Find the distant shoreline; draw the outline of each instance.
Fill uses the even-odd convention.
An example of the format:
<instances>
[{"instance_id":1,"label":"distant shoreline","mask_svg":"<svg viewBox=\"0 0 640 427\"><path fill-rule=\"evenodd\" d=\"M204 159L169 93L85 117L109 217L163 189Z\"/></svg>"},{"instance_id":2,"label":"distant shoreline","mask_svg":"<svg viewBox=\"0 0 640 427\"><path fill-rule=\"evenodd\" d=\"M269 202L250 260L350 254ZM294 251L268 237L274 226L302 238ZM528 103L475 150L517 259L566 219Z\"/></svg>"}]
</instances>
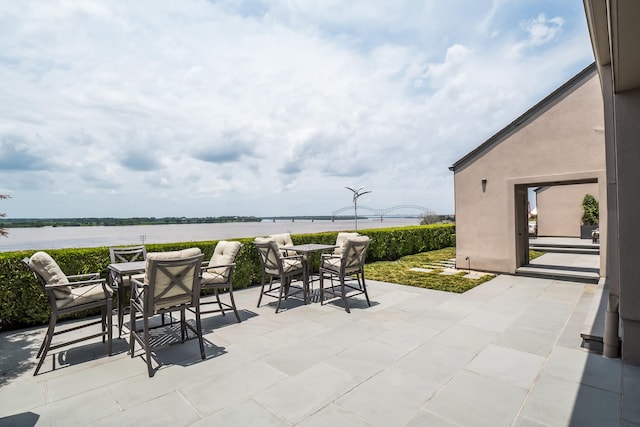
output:
<instances>
[{"instance_id":1,"label":"distant shoreline","mask_svg":"<svg viewBox=\"0 0 640 427\"><path fill-rule=\"evenodd\" d=\"M8 228L69 227L98 226L152 225L187 224L205 224L239 222L261 222L262 218L251 216L225 216L221 217L198 217L194 218L178 217L165 217L161 218L151 217L114 218L110 217L99 218L95 217L81 218L16 218L2 219L0 222L0 227Z\"/></svg>"},{"instance_id":2,"label":"distant shoreline","mask_svg":"<svg viewBox=\"0 0 640 427\"><path fill-rule=\"evenodd\" d=\"M238 223L256 222L282 220L289 220L293 221L298 220L352 220L354 216L314 216L306 215L304 216L280 216L266 217L244 216L198 217L191 218L183 217L164 217L160 218L152 217L141 217L119 218L107 217L99 218L95 217L79 218L7 218L0 220L0 227L8 229L15 228L65 227L117 226L125 226L187 224L205 224ZM359 216L359 220L368 218Z\"/></svg>"},{"instance_id":3,"label":"distant shoreline","mask_svg":"<svg viewBox=\"0 0 640 427\"><path fill-rule=\"evenodd\" d=\"M140 244L159 244L175 242L204 241L255 237L282 233L301 234L336 231L352 231L355 225L353 218L349 220L315 220L268 220L248 222L232 222L222 223L130 225L120 226L44 227L30 228L25 227L9 229L9 236L0 238L0 252L24 250L39 250L117 246L124 246ZM382 228L414 225L418 225L418 219L394 219L358 221L360 229Z\"/></svg>"}]
</instances>

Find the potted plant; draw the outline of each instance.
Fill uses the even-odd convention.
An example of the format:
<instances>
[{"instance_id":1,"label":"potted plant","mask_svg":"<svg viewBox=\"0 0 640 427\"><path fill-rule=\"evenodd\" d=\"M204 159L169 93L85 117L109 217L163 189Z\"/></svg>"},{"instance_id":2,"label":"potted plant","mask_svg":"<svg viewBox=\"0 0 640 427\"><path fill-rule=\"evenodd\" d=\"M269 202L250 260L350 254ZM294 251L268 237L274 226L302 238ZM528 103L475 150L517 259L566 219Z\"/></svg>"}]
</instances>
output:
<instances>
[{"instance_id":1,"label":"potted plant","mask_svg":"<svg viewBox=\"0 0 640 427\"><path fill-rule=\"evenodd\" d=\"M585 194L582 203L581 231L580 233L581 239L592 239L592 231L598 228L599 222L599 203L592 194Z\"/></svg>"}]
</instances>

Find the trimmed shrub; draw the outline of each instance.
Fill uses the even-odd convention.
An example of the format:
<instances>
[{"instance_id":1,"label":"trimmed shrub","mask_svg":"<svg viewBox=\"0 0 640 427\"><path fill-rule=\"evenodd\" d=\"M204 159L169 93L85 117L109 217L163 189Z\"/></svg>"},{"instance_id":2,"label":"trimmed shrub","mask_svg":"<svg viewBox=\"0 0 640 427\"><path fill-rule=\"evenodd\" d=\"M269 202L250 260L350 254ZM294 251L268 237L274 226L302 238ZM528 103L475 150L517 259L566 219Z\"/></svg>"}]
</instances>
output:
<instances>
[{"instance_id":1,"label":"trimmed shrub","mask_svg":"<svg viewBox=\"0 0 640 427\"><path fill-rule=\"evenodd\" d=\"M40 285L28 269L22 262L23 258L31 256L35 251L16 251L0 253L0 331L48 323L50 309L47 299ZM395 260L403 256L448 247L455 246L455 226L451 224L443 225L416 226L380 229L360 230L361 234L369 236L372 241L367 257L367 262L383 260ZM57 262L66 274L75 274L100 272L102 277L108 277L109 253L108 247L92 248L54 249L47 251ZM262 273L259 256L253 244L253 238L235 239L243 244L237 259L237 264L234 270L234 288L238 289L261 283ZM204 252L204 260L209 260L216 245L217 241L187 242L146 245L148 252L159 252L179 250L191 247L198 247ZM320 233L291 235L294 244L316 243L335 244L337 232ZM76 313L70 318L80 318L98 312ZM318 269L319 255L310 260L314 269Z\"/></svg>"},{"instance_id":2,"label":"trimmed shrub","mask_svg":"<svg viewBox=\"0 0 640 427\"><path fill-rule=\"evenodd\" d=\"M582 208L583 212L581 217L582 225L589 226L597 226L599 223L599 204L593 195L589 194L585 194L582 203Z\"/></svg>"}]
</instances>

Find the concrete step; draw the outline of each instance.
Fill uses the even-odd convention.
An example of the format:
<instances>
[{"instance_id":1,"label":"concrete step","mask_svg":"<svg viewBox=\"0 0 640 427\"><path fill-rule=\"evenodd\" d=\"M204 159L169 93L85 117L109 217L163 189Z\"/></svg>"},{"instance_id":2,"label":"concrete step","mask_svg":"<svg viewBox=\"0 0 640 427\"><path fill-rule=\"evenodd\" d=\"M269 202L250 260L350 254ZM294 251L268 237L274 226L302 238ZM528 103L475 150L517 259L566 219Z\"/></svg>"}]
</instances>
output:
<instances>
[{"instance_id":1,"label":"concrete step","mask_svg":"<svg viewBox=\"0 0 640 427\"><path fill-rule=\"evenodd\" d=\"M456 268L456 265L455 258L452 259L439 261L431 263L426 265L427 268L435 269Z\"/></svg>"},{"instance_id":2,"label":"concrete step","mask_svg":"<svg viewBox=\"0 0 640 427\"><path fill-rule=\"evenodd\" d=\"M591 241L579 242L578 244L570 243L556 243L545 241L537 242L534 238L529 241L529 246L543 246L547 247L568 248L584 248L599 249L600 245L597 243L591 243Z\"/></svg>"},{"instance_id":3,"label":"concrete step","mask_svg":"<svg viewBox=\"0 0 640 427\"><path fill-rule=\"evenodd\" d=\"M593 269L567 268L551 268L533 265L529 265L520 267L516 270L516 275L523 276L541 278L549 278L555 280L560 280L585 283L598 283L600 277L598 272L593 271Z\"/></svg>"},{"instance_id":4,"label":"concrete step","mask_svg":"<svg viewBox=\"0 0 640 427\"><path fill-rule=\"evenodd\" d=\"M537 245L529 245L530 249L545 252L566 253L587 254L591 254L598 255L600 252L598 247L594 248L588 247L563 247L559 246Z\"/></svg>"}]
</instances>

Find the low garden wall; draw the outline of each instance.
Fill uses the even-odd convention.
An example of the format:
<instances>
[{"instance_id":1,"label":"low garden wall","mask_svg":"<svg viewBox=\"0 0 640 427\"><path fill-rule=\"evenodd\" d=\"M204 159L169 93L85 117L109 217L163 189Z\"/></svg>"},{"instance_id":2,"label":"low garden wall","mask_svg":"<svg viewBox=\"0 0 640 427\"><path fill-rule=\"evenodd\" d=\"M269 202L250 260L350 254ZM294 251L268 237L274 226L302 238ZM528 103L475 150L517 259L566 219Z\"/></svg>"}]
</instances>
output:
<instances>
[{"instance_id":1,"label":"low garden wall","mask_svg":"<svg viewBox=\"0 0 640 427\"><path fill-rule=\"evenodd\" d=\"M41 286L28 269L22 262L23 258L31 256L35 250L0 253L0 331L15 329L28 326L46 324L49 318L50 308ZM455 246L455 225L429 225L363 230L359 233L371 237L371 243L367 256L367 262L386 260L394 260L404 256L447 247ZM57 262L66 274L75 274L101 272L101 277L108 277L109 247L92 248L54 249L47 251ZM244 244L238 256L233 278L234 288L238 289L261 283L261 267L258 254L253 243L253 238L234 239ZM191 247L198 247L203 251L205 261L211 257L217 241L202 241L161 244L146 244L147 252L157 252L179 250ZM301 234L292 235L293 244L317 243L335 244L337 232ZM78 313L75 318L95 313Z\"/></svg>"}]
</instances>

